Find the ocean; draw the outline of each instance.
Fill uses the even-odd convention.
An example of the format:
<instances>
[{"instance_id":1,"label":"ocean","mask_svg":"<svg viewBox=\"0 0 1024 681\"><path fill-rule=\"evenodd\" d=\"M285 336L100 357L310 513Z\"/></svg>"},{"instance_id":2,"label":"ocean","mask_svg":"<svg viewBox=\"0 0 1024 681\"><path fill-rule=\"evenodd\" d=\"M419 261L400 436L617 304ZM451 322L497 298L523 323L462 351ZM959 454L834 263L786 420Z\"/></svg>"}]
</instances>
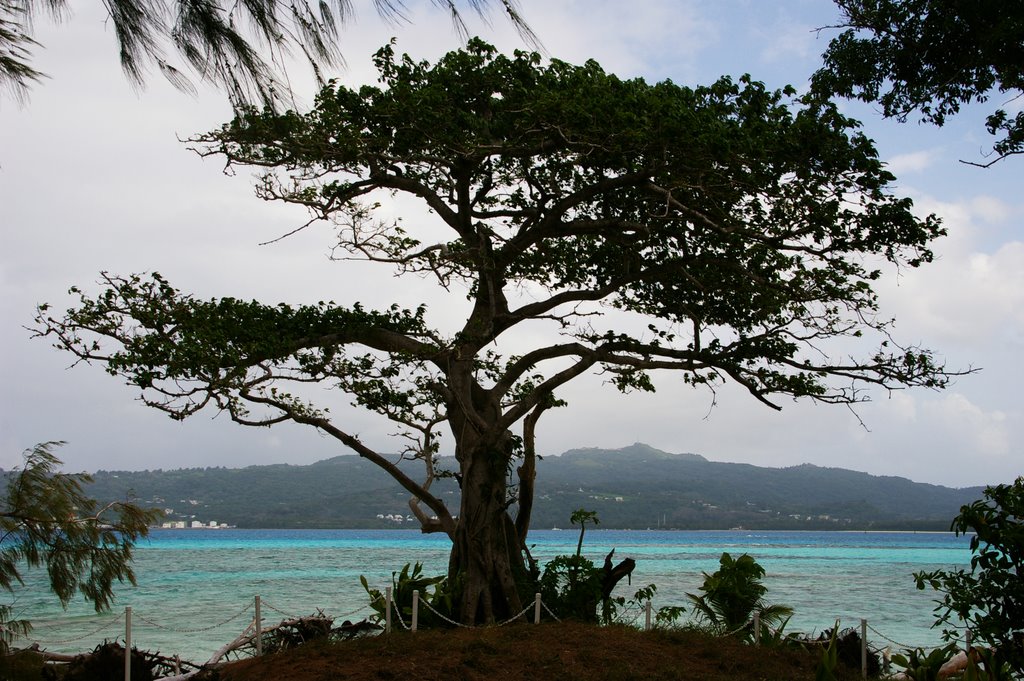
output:
<instances>
[{"instance_id":1,"label":"ocean","mask_svg":"<svg viewBox=\"0 0 1024 681\"><path fill-rule=\"evenodd\" d=\"M138 648L200 662L239 634L252 619L254 596L261 598L264 621L271 624L287 616L308 615L320 610L341 620L359 620L371 613L359 576L381 590L391 582L391 574L407 563L422 563L427 576L445 572L449 547L447 537L402 530L194 530L156 530L137 547L135 565L138 586L120 586L112 612L97 614L84 602L73 602L65 611L48 591L42 574L33 574L13 596L14 616L30 619L35 627L30 638L50 651L70 653L86 652L105 640L124 638L125 606L132 607L132 639ZM630 556L638 562L630 583L621 582L615 594L630 598L638 587L657 584L654 608L686 604L685 593L697 593L705 572L714 572L722 552L751 554L766 570L767 601L791 606L796 611L786 631L819 632L840 620L842 626L859 626L861 617L868 621L870 642L877 647L932 647L941 644L941 631L932 628L935 593L916 590L911 574L916 571L969 566L969 538L946 533L726 531L634 531L587 529L583 553L599 564L613 547L616 560ZM579 532L570 529L531 531L532 554L542 563L556 555L574 552ZM641 615L634 611L622 613L627 622Z\"/></svg>"}]
</instances>

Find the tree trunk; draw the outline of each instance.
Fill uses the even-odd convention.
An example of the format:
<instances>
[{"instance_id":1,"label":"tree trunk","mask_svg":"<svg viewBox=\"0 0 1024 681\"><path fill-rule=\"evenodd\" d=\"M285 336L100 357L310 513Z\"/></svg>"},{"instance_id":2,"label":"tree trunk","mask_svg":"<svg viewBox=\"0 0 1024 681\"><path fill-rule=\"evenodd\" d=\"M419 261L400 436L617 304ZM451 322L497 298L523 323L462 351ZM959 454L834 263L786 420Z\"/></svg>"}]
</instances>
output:
<instances>
[{"instance_id":1,"label":"tree trunk","mask_svg":"<svg viewBox=\"0 0 1024 681\"><path fill-rule=\"evenodd\" d=\"M449 565L449 582L455 586L457 611L462 622L468 624L482 624L500 622L521 612L524 605L518 589L529 579L516 526L508 512L507 474L512 451L506 446L494 447L477 446L464 451L459 461L462 472L461 508L457 523Z\"/></svg>"}]
</instances>

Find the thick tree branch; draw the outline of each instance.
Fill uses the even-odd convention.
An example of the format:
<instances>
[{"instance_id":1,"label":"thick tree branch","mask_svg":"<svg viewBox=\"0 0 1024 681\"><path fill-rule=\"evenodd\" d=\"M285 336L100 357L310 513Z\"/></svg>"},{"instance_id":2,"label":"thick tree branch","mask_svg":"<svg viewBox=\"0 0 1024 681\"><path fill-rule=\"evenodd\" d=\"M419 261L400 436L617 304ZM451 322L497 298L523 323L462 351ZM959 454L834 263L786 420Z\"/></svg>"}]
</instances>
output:
<instances>
[{"instance_id":1,"label":"thick tree branch","mask_svg":"<svg viewBox=\"0 0 1024 681\"><path fill-rule=\"evenodd\" d=\"M366 446L355 437L334 426L329 420L320 416L298 412L293 406L283 402L255 394L245 394L241 396L248 401L274 407L288 414L294 422L313 426L327 433L354 451L360 456L372 462L386 472L411 494L421 500L434 512L446 533L452 538L455 530L455 522L444 503L419 484L410 478L391 461Z\"/></svg>"},{"instance_id":2,"label":"thick tree branch","mask_svg":"<svg viewBox=\"0 0 1024 681\"><path fill-rule=\"evenodd\" d=\"M540 404L529 413L524 420L523 429L523 463L516 469L519 481L518 509L515 521L516 532L519 538L520 544L525 547L531 519L534 499L536 472L536 426L542 414L551 406L550 402Z\"/></svg>"}]
</instances>

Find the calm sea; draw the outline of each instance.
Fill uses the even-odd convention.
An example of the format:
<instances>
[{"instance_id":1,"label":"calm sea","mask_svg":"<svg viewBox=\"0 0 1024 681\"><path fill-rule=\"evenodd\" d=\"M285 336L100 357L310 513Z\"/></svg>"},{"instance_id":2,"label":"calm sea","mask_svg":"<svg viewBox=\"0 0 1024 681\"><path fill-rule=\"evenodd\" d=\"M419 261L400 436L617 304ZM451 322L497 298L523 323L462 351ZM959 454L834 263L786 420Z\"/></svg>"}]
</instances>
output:
<instances>
[{"instance_id":1,"label":"calm sea","mask_svg":"<svg viewBox=\"0 0 1024 681\"><path fill-rule=\"evenodd\" d=\"M251 619L253 596L261 596L265 621L273 623L287 616L312 614L318 609L342 619L362 619L369 611L359 576L382 590L404 563L421 562L427 575L445 572L449 545L446 537L409 531L307 530L158 530L138 547L135 567L139 586L119 588L113 612L97 615L85 603L73 603L65 612L36 575L17 594L14 613L36 623L32 638L51 651L85 652L104 640L124 637L124 607L133 607L133 642L140 648L199 661L239 634ZM698 592L703 571L714 572L722 552L751 555L766 568L767 601L790 605L796 611L787 631L818 632L840 619L844 626L858 626L861 618L868 620L871 643L929 647L940 643L940 632L931 628L934 593L916 590L911 572L969 565L968 538L941 533L765 532L745 531L700 532L589 530L583 551L598 564L613 547L617 558L632 557L638 562L631 584L621 583L616 594L630 597L638 587L653 583L659 587L653 606L684 605L686 592ZM574 552L578 534L573 530L532 531L533 555L542 562L558 554Z\"/></svg>"}]
</instances>

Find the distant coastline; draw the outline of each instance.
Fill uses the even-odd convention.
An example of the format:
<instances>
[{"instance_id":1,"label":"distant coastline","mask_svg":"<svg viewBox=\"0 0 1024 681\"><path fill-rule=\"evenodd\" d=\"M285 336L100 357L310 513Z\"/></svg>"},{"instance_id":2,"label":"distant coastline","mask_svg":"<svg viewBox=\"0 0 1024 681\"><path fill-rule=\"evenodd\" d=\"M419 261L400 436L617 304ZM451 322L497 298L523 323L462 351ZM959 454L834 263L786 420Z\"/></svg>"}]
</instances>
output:
<instances>
[{"instance_id":1,"label":"distant coastline","mask_svg":"<svg viewBox=\"0 0 1024 681\"><path fill-rule=\"evenodd\" d=\"M578 508L596 511L603 527L625 529L715 530L739 527L755 530L946 532L962 506L980 498L984 488L955 489L848 470L807 465L778 468L716 462L696 454L671 454L640 444L615 450L589 449L571 451L539 461L532 514L533 528L570 528L569 517ZM240 528L298 529L419 528L418 522L408 515L408 493L371 462L355 456L341 456L302 466L255 466L239 469L214 468L131 472L97 472L86 491L103 503L133 495L140 504L164 511L164 522L209 525L211 521ZM458 508L460 491L454 477L438 477L430 491L450 509ZM398 465L410 476L420 476L422 463L403 461ZM455 460L442 457L437 464L443 470L455 470Z\"/></svg>"}]
</instances>

